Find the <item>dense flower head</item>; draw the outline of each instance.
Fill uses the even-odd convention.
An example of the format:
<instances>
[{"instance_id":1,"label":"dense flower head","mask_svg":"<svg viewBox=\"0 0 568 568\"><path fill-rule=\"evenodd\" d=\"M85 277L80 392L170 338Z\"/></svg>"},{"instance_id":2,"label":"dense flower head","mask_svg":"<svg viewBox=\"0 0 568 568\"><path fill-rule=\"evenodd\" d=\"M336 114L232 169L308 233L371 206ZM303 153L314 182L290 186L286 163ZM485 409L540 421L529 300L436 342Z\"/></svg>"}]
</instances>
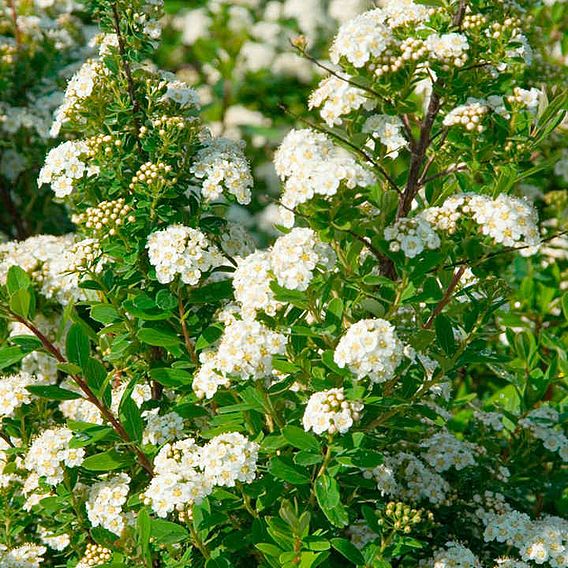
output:
<instances>
[{"instance_id":1,"label":"dense flower head","mask_svg":"<svg viewBox=\"0 0 568 568\"><path fill-rule=\"evenodd\" d=\"M470 549L459 543L454 541L448 541L445 546L445 548L439 550L428 564L433 568L481 568L482 565L475 555Z\"/></svg>"},{"instance_id":2,"label":"dense flower head","mask_svg":"<svg viewBox=\"0 0 568 568\"><path fill-rule=\"evenodd\" d=\"M199 230L179 225L174 225L165 229L152 233L148 239L147 246L150 263L156 268L156 275L159 282L163 284L171 283L179 273L182 282L191 285L197 284L204 273L222 264L224 260L216 247L210 243L205 235Z\"/></svg>"},{"instance_id":3,"label":"dense flower head","mask_svg":"<svg viewBox=\"0 0 568 568\"><path fill-rule=\"evenodd\" d=\"M358 322L350 326L340 340L334 354L334 361L341 368L348 367L360 380L367 377L374 383L380 383L388 381L395 376L395 372L402 359L403 346L397 335L393 325L382 319L366 319Z\"/></svg>"},{"instance_id":4,"label":"dense flower head","mask_svg":"<svg viewBox=\"0 0 568 568\"><path fill-rule=\"evenodd\" d=\"M44 556L47 550L44 546L28 543L27 543L15 548L9 549L0 549L0 563L3 568L40 568L44 561Z\"/></svg>"},{"instance_id":5,"label":"dense flower head","mask_svg":"<svg viewBox=\"0 0 568 568\"><path fill-rule=\"evenodd\" d=\"M184 425L184 419L175 412L169 412L162 415L158 414L157 409L150 411L144 411L143 416L146 422L146 426L143 435L143 443L160 446L166 442L177 440L183 437Z\"/></svg>"},{"instance_id":6,"label":"dense flower head","mask_svg":"<svg viewBox=\"0 0 568 568\"><path fill-rule=\"evenodd\" d=\"M39 476L45 478L46 483L50 485L56 485L62 481L64 476L64 467L77 467L83 462L85 451L83 448L79 448L73 449L68 446L73 436L71 430L65 427L44 430L38 437L34 439L29 449L24 461L24 467L29 471L35 473Z\"/></svg>"},{"instance_id":7,"label":"dense flower head","mask_svg":"<svg viewBox=\"0 0 568 568\"><path fill-rule=\"evenodd\" d=\"M557 410L548 406L542 406L529 412L526 416L519 420L518 425L532 434L537 439L541 441L545 449L551 452L557 452L563 462L568 462L568 438L559 427L560 425L560 416Z\"/></svg>"},{"instance_id":8,"label":"dense flower head","mask_svg":"<svg viewBox=\"0 0 568 568\"><path fill-rule=\"evenodd\" d=\"M92 526L95 527L100 526L119 536L121 535L125 525L125 516L122 511L122 509L128 498L130 478L127 474L122 473L112 476L110 476L92 485L89 490L88 498L86 504L87 515Z\"/></svg>"},{"instance_id":9,"label":"dense flower head","mask_svg":"<svg viewBox=\"0 0 568 568\"><path fill-rule=\"evenodd\" d=\"M398 117L381 114L375 114L368 117L363 125L362 132L370 134L373 139L377 139L380 143L386 147L386 156L394 160L399 154L400 150L408 147L408 143L406 139L402 134L403 126L402 120Z\"/></svg>"},{"instance_id":10,"label":"dense flower head","mask_svg":"<svg viewBox=\"0 0 568 568\"><path fill-rule=\"evenodd\" d=\"M11 376L0 377L0 420L5 417L9 417L13 416L16 409L23 405L31 403L32 395L27 389L28 386L32 386L39 383L36 377L24 372L19 373Z\"/></svg>"},{"instance_id":11,"label":"dense flower head","mask_svg":"<svg viewBox=\"0 0 568 568\"><path fill-rule=\"evenodd\" d=\"M443 472L448 470L453 466L456 470L460 470L468 466L476 465L475 453L477 449L475 445L469 442L465 442L458 439L448 431L440 431L430 437L420 445L427 450L422 455L425 461L437 472Z\"/></svg>"},{"instance_id":12,"label":"dense flower head","mask_svg":"<svg viewBox=\"0 0 568 568\"><path fill-rule=\"evenodd\" d=\"M385 239L390 242L389 249L394 252L402 251L407 258L413 258L419 255L425 250L433 250L439 248L441 244L440 238L431 225L425 218L419 217L413 218L402 218L398 220L392 225L386 228L384 232Z\"/></svg>"},{"instance_id":13,"label":"dense flower head","mask_svg":"<svg viewBox=\"0 0 568 568\"><path fill-rule=\"evenodd\" d=\"M331 196L337 193L342 185L350 189L368 186L374 182L374 175L362 166L346 151L334 145L330 138L324 134L308 129L292 130L284 139L275 155L274 162L277 174L285 183L281 203L282 224L292 227L294 217L292 212L297 206L310 200L316 195Z\"/></svg>"},{"instance_id":14,"label":"dense flower head","mask_svg":"<svg viewBox=\"0 0 568 568\"><path fill-rule=\"evenodd\" d=\"M181 512L200 502L217 486L233 487L237 481L249 483L256 477L256 462L258 454L258 445L250 441L239 433L226 433L215 437L203 446L198 446L192 438L165 445L155 458L155 476L146 490L144 499L152 508L158 516L165 517L173 511Z\"/></svg>"},{"instance_id":15,"label":"dense flower head","mask_svg":"<svg viewBox=\"0 0 568 568\"><path fill-rule=\"evenodd\" d=\"M315 393L310 397L303 415L303 426L306 431L312 430L317 434L322 434L326 432L330 434L334 434L338 432L342 434L346 433L350 428L354 422L358 420L363 407L360 402L346 400L343 388L337 388Z\"/></svg>"},{"instance_id":16,"label":"dense flower head","mask_svg":"<svg viewBox=\"0 0 568 568\"><path fill-rule=\"evenodd\" d=\"M205 142L204 147L198 151L190 170L198 179L202 181L201 194L206 201L218 200L222 195L225 189L229 195L233 195L239 204L248 204L251 199L251 191L253 180L249 165L243 152L243 144L224 138L211 138Z\"/></svg>"},{"instance_id":17,"label":"dense flower head","mask_svg":"<svg viewBox=\"0 0 568 568\"><path fill-rule=\"evenodd\" d=\"M503 194L494 199L484 195L468 194L461 194L449 197L442 206L427 208L420 214L435 227L451 234L457 230L458 223L462 218L471 219L479 226L480 233L490 237L494 242L508 247L519 248L521 255L528 256L535 253L540 243L540 235L538 227L538 216L534 207L527 200Z\"/></svg>"}]
</instances>

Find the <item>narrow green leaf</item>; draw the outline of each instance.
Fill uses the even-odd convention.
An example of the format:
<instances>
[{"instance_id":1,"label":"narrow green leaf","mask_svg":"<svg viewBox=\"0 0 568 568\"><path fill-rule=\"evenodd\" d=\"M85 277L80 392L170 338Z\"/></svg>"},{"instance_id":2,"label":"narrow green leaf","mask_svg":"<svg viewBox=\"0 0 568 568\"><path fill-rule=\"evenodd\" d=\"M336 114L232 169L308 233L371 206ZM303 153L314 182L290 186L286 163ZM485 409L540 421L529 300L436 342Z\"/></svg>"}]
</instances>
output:
<instances>
[{"instance_id":1,"label":"narrow green leaf","mask_svg":"<svg viewBox=\"0 0 568 568\"><path fill-rule=\"evenodd\" d=\"M310 478L305 468L294 465L285 458L274 457L270 462L268 470L273 476L277 478L295 485L310 484Z\"/></svg>"},{"instance_id":2,"label":"narrow green leaf","mask_svg":"<svg viewBox=\"0 0 568 568\"><path fill-rule=\"evenodd\" d=\"M348 560L357 566L365 564L365 560L360 551L349 540L342 538L332 538L331 541L332 546Z\"/></svg>"},{"instance_id":3,"label":"narrow green leaf","mask_svg":"<svg viewBox=\"0 0 568 568\"><path fill-rule=\"evenodd\" d=\"M87 362L89 358L90 350L89 338L83 329L80 324L74 323L69 329L66 340L66 352L68 360L82 368Z\"/></svg>"},{"instance_id":4,"label":"narrow green leaf","mask_svg":"<svg viewBox=\"0 0 568 568\"><path fill-rule=\"evenodd\" d=\"M150 528L150 534L156 544L162 544L166 545L178 543L188 539L189 535L188 531L182 526L176 523L160 519L151 519Z\"/></svg>"},{"instance_id":5,"label":"narrow green leaf","mask_svg":"<svg viewBox=\"0 0 568 568\"><path fill-rule=\"evenodd\" d=\"M72 400L81 398L81 394L65 389L61 388L55 385L46 385L44 386L27 386L27 390L35 396L52 400Z\"/></svg>"},{"instance_id":6,"label":"narrow green leaf","mask_svg":"<svg viewBox=\"0 0 568 568\"><path fill-rule=\"evenodd\" d=\"M134 458L132 454L121 454L114 450L110 450L86 458L81 465L82 468L91 471L110 471L124 468L132 465Z\"/></svg>"}]
</instances>

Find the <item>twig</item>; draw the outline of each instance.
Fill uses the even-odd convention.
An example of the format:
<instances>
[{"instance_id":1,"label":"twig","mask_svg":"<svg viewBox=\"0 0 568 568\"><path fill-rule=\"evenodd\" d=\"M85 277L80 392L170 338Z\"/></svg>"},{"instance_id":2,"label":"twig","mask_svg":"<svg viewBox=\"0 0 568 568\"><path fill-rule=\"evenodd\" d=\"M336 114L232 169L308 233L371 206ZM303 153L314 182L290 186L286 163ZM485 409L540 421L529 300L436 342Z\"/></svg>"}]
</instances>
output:
<instances>
[{"instance_id":1,"label":"twig","mask_svg":"<svg viewBox=\"0 0 568 568\"><path fill-rule=\"evenodd\" d=\"M78 375L70 374L70 376L83 392L87 400L93 404L99 411L105 420L110 423L114 430L127 445L131 446L135 453L141 466L152 476L153 474L153 466L146 456L131 439L121 422L115 417L111 410L106 407L97 397L83 378ZM66 364L68 362L61 352L35 325L11 311L10 315L17 321L29 329L41 342L43 346L59 363Z\"/></svg>"},{"instance_id":2,"label":"twig","mask_svg":"<svg viewBox=\"0 0 568 568\"><path fill-rule=\"evenodd\" d=\"M18 17L15 2L14 0L8 0L8 5L10 9L11 13L11 17L13 22L14 28L14 34L17 48L19 49L21 45L22 41L21 36L21 31L18 24Z\"/></svg>"},{"instance_id":3,"label":"twig","mask_svg":"<svg viewBox=\"0 0 568 568\"><path fill-rule=\"evenodd\" d=\"M461 266L454 274L446 291L442 298L435 307L426 323L423 325L423 329L430 329L436 317L442 312L444 308L451 300L453 294L458 284L466 269L466 266Z\"/></svg>"},{"instance_id":4,"label":"twig","mask_svg":"<svg viewBox=\"0 0 568 568\"><path fill-rule=\"evenodd\" d=\"M379 269L382 274L393 280L396 278L396 273L394 269L394 265L391 259L382 254L371 242L364 237L359 235L352 230L348 230L347 232L361 242L379 261Z\"/></svg>"},{"instance_id":5,"label":"twig","mask_svg":"<svg viewBox=\"0 0 568 568\"><path fill-rule=\"evenodd\" d=\"M180 294L178 294L178 308L182 331L186 348L191 359L194 363L198 364L198 359L194 348L189 335L185 319L186 319L186 315L182 299Z\"/></svg>"},{"instance_id":6,"label":"twig","mask_svg":"<svg viewBox=\"0 0 568 568\"><path fill-rule=\"evenodd\" d=\"M419 181L419 186L423 186L435 180L446 176L455 173L466 170L468 168L464 165L458 166L449 168L443 171L433 175L427 178L423 179L423 175Z\"/></svg>"},{"instance_id":7,"label":"twig","mask_svg":"<svg viewBox=\"0 0 568 568\"><path fill-rule=\"evenodd\" d=\"M0 432L0 438L2 438L11 448L15 447L10 438L8 435L1 431Z\"/></svg>"},{"instance_id":8,"label":"twig","mask_svg":"<svg viewBox=\"0 0 568 568\"><path fill-rule=\"evenodd\" d=\"M117 37L120 55L127 81L127 86L129 97L131 101L133 114L133 120L136 136L137 145L141 150L140 135L140 125L138 117L138 113L140 110L140 106L136 97L134 83L131 68L126 54L126 50L123 36L120 27L120 20L117 7L115 2L113 2L111 7L113 16L113 23Z\"/></svg>"}]
</instances>

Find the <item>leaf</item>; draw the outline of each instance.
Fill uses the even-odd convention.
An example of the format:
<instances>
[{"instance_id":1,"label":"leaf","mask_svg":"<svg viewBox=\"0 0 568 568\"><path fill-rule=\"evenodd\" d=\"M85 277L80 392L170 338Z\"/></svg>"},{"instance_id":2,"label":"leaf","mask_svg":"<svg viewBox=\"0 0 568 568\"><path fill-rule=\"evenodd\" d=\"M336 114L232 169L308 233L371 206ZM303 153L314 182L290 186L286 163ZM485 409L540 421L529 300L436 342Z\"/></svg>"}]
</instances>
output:
<instances>
[{"instance_id":1,"label":"leaf","mask_svg":"<svg viewBox=\"0 0 568 568\"><path fill-rule=\"evenodd\" d=\"M89 338L83 329L80 324L74 323L70 328L67 334L66 343L66 352L68 360L82 368L88 361L90 353L90 349Z\"/></svg>"},{"instance_id":2,"label":"leaf","mask_svg":"<svg viewBox=\"0 0 568 568\"><path fill-rule=\"evenodd\" d=\"M222 336L224 328L220 325L216 324L209 327L205 329L197 340L194 348L198 351L208 347L216 342Z\"/></svg>"},{"instance_id":3,"label":"leaf","mask_svg":"<svg viewBox=\"0 0 568 568\"><path fill-rule=\"evenodd\" d=\"M90 471L110 471L124 468L132 465L134 458L132 454L121 454L114 450L110 450L86 458L82 463L81 467Z\"/></svg>"},{"instance_id":4,"label":"leaf","mask_svg":"<svg viewBox=\"0 0 568 568\"><path fill-rule=\"evenodd\" d=\"M6 287L9 294L11 296L19 290L28 289L31 285L31 280L27 272L23 270L20 266L14 265L9 268L6 281Z\"/></svg>"},{"instance_id":5,"label":"leaf","mask_svg":"<svg viewBox=\"0 0 568 568\"><path fill-rule=\"evenodd\" d=\"M143 555L144 557L148 557L150 537L151 533L151 519L149 514L147 508L143 507L138 513L137 518L137 539Z\"/></svg>"},{"instance_id":6,"label":"leaf","mask_svg":"<svg viewBox=\"0 0 568 568\"><path fill-rule=\"evenodd\" d=\"M180 342L179 338L173 329L164 327L160 328L154 327L152 328L148 327L144 327L139 330L137 335L141 342L154 346L166 347L178 345Z\"/></svg>"},{"instance_id":7,"label":"leaf","mask_svg":"<svg viewBox=\"0 0 568 568\"><path fill-rule=\"evenodd\" d=\"M438 342L446 354L450 355L454 353L456 348L455 340L452 326L450 320L442 314L439 314L435 320L435 329Z\"/></svg>"},{"instance_id":8,"label":"leaf","mask_svg":"<svg viewBox=\"0 0 568 568\"><path fill-rule=\"evenodd\" d=\"M338 486L336 480L328 475L324 474L319 476L316 480L315 485L315 490L316 498L321 509L331 524L337 527L342 528L348 524L349 518L346 510L341 503Z\"/></svg>"},{"instance_id":9,"label":"leaf","mask_svg":"<svg viewBox=\"0 0 568 568\"><path fill-rule=\"evenodd\" d=\"M189 385L192 383L193 378L190 372L181 369L165 368L156 368L150 370L150 377L166 387L173 387Z\"/></svg>"},{"instance_id":10,"label":"leaf","mask_svg":"<svg viewBox=\"0 0 568 568\"><path fill-rule=\"evenodd\" d=\"M302 450L311 450L320 451L320 445L317 439L313 435L306 432L301 428L291 425L287 425L282 431L284 438L293 446Z\"/></svg>"},{"instance_id":11,"label":"leaf","mask_svg":"<svg viewBox=\"0 0 568 568\"><path fill-rule=\"evenodd\" d=\"M216 282L201 287L191 291L189 298L190 303L199 304L218 303L219 301L231 298L233 294L232 281L230 280L222 280L224 281Z\"/></svg>"},{"instance_id":12,"label":"leaf","mask_svg":"<svg viewBox=\"0 0 568 568\"><path fill-rule=\"evenodd\" d=\"M95 358L89 358L83 368L83 373L88 385L103 401L107 406L111 404L111 390L107 378L108 374L103 364Z\"/></svg>"},{"instance_id":13,"label":"leaf","mask_svg":"<svg viewBox=\"0 0 568 568\"><path fill-rule=\"evenodd\" d=\"M273 476L277 478L295 485L310 484L310 478L305 469L296 466L284 458L275 457L270 462L268 470Z\"/></svg>"},{"instance_id":14,"label":"leaf","mask_svg":"<svg viewBox=\"0 0 568 568\"><path fill-rule=\"evenodd\" d=\"M101 303L95 305L91 307L90 314L92 319L100 323L107 324L113 323L121 319L115 307L110 304L105 303Z\"/></svg>"},{"instance_id":15,"label":"leaf","mask_svg":"<svg viewBox=\"0 0 568 568\"><path fill-rule=\"evenodd\" d=\"M15 364L22 360L27 354L19 347L8 347L6 348L0 349L0 371Z\"/></svg>"},{"instance_id":16,"label":"leaf","mask_svg":"<svg viewBox=\"0 0 568 568\"><path fill-rule=\"evenodd\" d=\"M10 295L9 304L11 310L18 315L22 316L24 318L28 318L33 311L35 302L31 289L22 289L17 290Z\"/></svg>"},{"instance_id":17,"label":"leaf","mask_svg":"<svg viewBox=\"0 0 568 568\"><path fill-rule=\"evenodd\" d=\"M329 303L325 319L325 326L334 326L336 330L341 330L344 306L343 301L339 298L335 298Z\"/></svg>"},{"instance_id":18,"label":"leaf","mask_svg":"<svg viewBox=\"0 0 568 568\"><path fill-rule=\"evenodd\" d=\"M55 385L48 385L46 386L27 386L27 390L35 396L52 400L72 400L82 398L81 394L65 389L61 388Z\"/></svg>"},{"instance_id":19,"label":"leaf","mask_svg":"<svg viewBox=\"0 0 568 568\"><path fill-rule=\"evenodd\" d=\"M160 519L151 519L150 528L150 534L156 544L162 544L166 545L179 543L189 538L189 533L184 527L176 523Z\"/></svg>"},{"instance_id":20,"label":"leaf","mask_svg":"<svg viewBox=\"0 0 568 568\"><path fill-rule=\"evenodd\" d=\"M358 565L365 565L365 560L360 552L351 541L343 538L332 538L331 541L332 547L342 554L345 558L357 566Z\"/></svg>"},{"instance_id":21,"label":"leaf","mask_svg":"<svg viewBox=\"0 0 568 568\"><path fill-rule=\"evenodd\" d=\"M131 392L125 392L120 403L119 413L122 424L133 441L141 441L144 429L144 423L142 419L140 410L131 397Z\"/></svg>"}]
</instances>

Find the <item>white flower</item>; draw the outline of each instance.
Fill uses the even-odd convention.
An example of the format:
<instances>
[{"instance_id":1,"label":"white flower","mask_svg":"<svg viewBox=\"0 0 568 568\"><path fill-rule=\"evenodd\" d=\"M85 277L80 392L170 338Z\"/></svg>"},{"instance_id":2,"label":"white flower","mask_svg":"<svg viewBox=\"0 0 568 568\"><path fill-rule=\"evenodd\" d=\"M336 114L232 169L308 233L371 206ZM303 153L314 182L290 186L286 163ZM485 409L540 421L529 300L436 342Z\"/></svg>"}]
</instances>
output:
<instances>
[{"instance_id":1,"label":"white flower","mask_svg":"<svg viewBox=\"0 0 568 568\"><path fill-rule=\"evenodd\" d=\"M348 367L360 379L367 377L374 383L379 383L387 381L393 378L396 370L403 357L403 346L396 333L394 326L383 319L369 319L359 321L351 326L341 338L334 353L334 361L341 368Z\"/></svg>"},{"instance_id":2,"label":"white flower","mask_svg":"<svg viewBox=\"0 0 568 568\"><path fill-rule=\"evenodd\" d=\"M310 398L307 404L303 417L303 426L306 431L312 430L317 434L321 435L325 432L332 434L336 433L345 434L359 417L363 406L361 403L353 401L347 401L342 388L337 388L315 393Z\"/></svg>"}]
</instances>

